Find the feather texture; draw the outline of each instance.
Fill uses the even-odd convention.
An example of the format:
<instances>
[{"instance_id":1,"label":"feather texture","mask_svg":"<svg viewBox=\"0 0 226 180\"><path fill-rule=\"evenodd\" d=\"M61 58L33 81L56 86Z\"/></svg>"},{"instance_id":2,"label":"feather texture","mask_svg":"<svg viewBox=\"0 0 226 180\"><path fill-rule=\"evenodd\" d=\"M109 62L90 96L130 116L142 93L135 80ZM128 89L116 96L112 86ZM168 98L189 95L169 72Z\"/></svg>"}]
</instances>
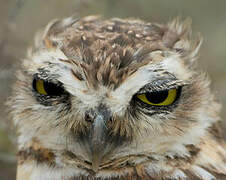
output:
<instances>
[{"instance_id":1,"label":"feather texture","mask_svg":"<svg viewBox=\"0 0 226 180\"><path fill-rule=\"evenodd\" d=\"M209 81L204 74L197 71L194 62L203 39L199 37L193 41L191 35L191 20L182 21L178 18L168 24L148 23L135 19L123 19L115 18L108 20L95 16L89 16L80 19L70 18L51 21L44 31L36 37L34 46L30 49L27 58L23 60L22 67L17 73L18 80L14 87L14 93L9 103L14 123L17 128L18 136L18 163L17 180L24 180L61 180L109 180L124 179L183 180L198 179L203 180L226 179L226 152L225 143L220 135L219 120L219 115L220 106L216 101L209 89ZM166 91L174 88L182 89L180 94L172 105L161 107L154 107L141 102L136 99L137 94ZM65 89L60 96L42 95L32 85L34 78L38 78L45 82L51 83L51 89L55 86Z\"/></svg>"}]
</instances>

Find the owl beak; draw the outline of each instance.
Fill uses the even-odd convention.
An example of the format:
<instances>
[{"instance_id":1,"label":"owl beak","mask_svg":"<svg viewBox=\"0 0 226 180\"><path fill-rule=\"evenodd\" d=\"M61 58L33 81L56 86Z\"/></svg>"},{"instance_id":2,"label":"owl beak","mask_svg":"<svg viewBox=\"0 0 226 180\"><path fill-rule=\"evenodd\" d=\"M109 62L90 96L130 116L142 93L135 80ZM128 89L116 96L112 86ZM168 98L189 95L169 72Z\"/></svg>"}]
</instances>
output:
<instances>
[{"instance_id":1,"label":"owl beak","mask_svg":"<svg viewBox=\"0 0 226 180\"><path fill-rule=\"evenodd\" d=\"M107 144L107 130L106 123L110 118L110 112L105 109L104 111L102 108L101 112L99 111L94 119L91 130L89 140L90 138L90 142L92 157L92 168L94 172L97 172L98 170L106 148L105 148Z\"/></svg>"}]
</instances>

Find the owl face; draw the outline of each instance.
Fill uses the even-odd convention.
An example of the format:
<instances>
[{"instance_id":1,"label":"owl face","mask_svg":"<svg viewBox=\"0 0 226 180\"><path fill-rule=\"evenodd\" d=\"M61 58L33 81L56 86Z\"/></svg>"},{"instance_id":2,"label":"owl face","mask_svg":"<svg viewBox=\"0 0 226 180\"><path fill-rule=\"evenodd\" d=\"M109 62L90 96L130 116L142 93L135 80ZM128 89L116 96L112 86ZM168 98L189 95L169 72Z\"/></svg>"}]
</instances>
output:
<instances>
[{"instance_id":1,"label":"owl face","mask_svg":"<svg viewBox=\"0 0 226 180\"><path fill-rule=\"evenodd\" d=\"M18 137L19 150L29 147L34 142L47 149L53 150L59 155L61 164L68 163L75 164L96 171L109 167L118 159L122 160L116 163L117 168L128 163L139 164L149 160L149 155L176 155L185 156L188 152L185 145L198 143L205 130L214 120L216 112L212 107L217 105L210 94L208 87L208 82L201 73L194 71L193 62L202 41L191 42L189 22L180 24L178 19L167 25L145 23L138 20L124 20L114 19L106 21L96 17L87 17L79 20L75 20L71 18L55 21L49 24L44 32L36 38L35 45L23 63L22 70L18 72L18 80L14 97L11 103L15 123L18 128L19 138Z\"/></svg>"}]
</instances>

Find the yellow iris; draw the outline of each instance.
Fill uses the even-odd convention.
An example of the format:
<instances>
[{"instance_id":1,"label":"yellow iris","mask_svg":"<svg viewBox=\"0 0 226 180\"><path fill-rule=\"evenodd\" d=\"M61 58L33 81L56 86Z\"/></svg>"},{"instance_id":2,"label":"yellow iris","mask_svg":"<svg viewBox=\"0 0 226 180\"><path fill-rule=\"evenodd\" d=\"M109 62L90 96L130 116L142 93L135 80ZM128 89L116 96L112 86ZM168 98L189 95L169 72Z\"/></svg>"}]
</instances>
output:
<instances>
[{"instance_id":1,"label":"yellow iris","mask_svg":"<svg viewBox=\"0 0 226 180\"><path fill-rule=\"evenodd\" d=\"M178 91L177 89L170 89L169 91L168 89L166 96L164 97L159 97L158 96L158 92L151 96L149 97L153 97L153 101L151 98L147 98L147 93L142 94L138 94L137 97L139 99L143 102L150 105L157 106L165 106L170 105L175 101L177 97ZM158 98L160 99L160 102L158 102L156 102L156 98L157 100L158 101ZM159 96L161 96L161 93L159 93Z\"/></svg>"},{"instance_id":2,"label":"yellow iris","mask_svg":"<svg viewBox=\"0 0 226 180\"><path fill-rule=\"evenodd\" d=\"M44 87L44 81L39 79L36 81L35 87L36 85L36 89L38 93L43 95L47 95L47 93Z\"/></svg>"}]
</instances>

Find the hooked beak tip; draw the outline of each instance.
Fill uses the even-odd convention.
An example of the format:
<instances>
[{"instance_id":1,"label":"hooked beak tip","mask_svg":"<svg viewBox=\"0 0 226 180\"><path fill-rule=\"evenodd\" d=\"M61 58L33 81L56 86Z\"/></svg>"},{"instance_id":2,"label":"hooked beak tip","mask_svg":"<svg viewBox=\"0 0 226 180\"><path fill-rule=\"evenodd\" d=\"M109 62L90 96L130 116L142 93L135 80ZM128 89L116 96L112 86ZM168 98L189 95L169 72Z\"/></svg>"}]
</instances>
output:
<instances>
[{"instance_id":1,"label":"hooked beak tip","mask_svg":"<svg viewBox=\"0 0 226 180\"><path fill-rule=\"evenodd\" d=\"M107 143L107 130L106 123L110 118L110 113L108 110L104 109L100 110L102 111L97 112L93 122L89 137L90 146L92 154L92 169L95 173L96 172L99 170L100 165L102 162L102 160Z\"/></svg>"},{"instance_id":2,"label":"hooked beak tip","mask_svg":"<svg viewBox=\"0 0 226 180\"><path fill-rule=\"evenodd\" d=\"M95 173L99 171L98 170L100 165L100 156L95 154L94 156L93 154L92 165L92 169Z\"/></svg>"},{"instance_id":3,"label":"hooked beak tip","mask_svg":"<svg viewBox=\"0 0 226 180\"><path fill-rule=\"evenodd\" d=\"M100 164L102 160L103 155L103 151L105 147L106 143L106 133L105 120L103 116L102 115L98 115L95 120L93 124L93 128L91 132L91 136L90 137L91 143L90 143L92 151L92 168L94 172L97 172L99 168Z\"/></svg>"}]
</instances>

